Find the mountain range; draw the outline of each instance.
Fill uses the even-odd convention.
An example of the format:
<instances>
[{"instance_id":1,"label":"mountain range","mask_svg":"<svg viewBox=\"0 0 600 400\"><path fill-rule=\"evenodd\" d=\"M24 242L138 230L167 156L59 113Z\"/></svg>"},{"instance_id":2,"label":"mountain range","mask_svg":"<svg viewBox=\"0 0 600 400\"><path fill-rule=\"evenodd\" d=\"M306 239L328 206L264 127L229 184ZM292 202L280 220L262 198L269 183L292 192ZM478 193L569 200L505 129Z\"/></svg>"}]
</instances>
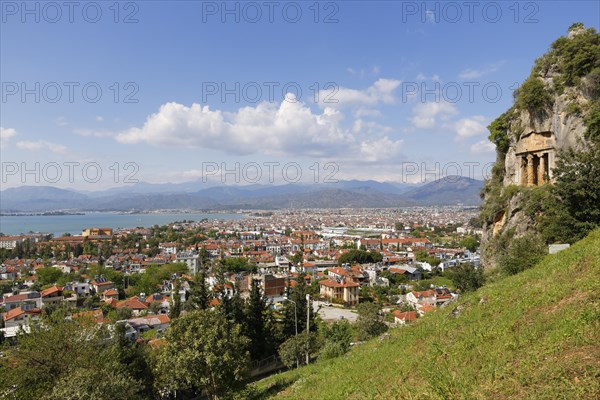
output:
<instances>
[{"instance_id":1,"label":"mountain range","mask_svg":"<svg viewBox=\"0 0 600 400\"><path fill-rule=\"evenodd\" d=\"M176 184L152 184L143 182L132 185L92 192L78 191L47 186L23 186L0 191L0 209L1 213L20 212L70 211L145 211L173 209L202 210L259 209L318 208L351 208L396 207L424 205L479 205L481 201L479 195L484 182L479 180L457 176L449 176L429 183L418 185L352 180L328 184L308 184L211 186L197 182L191 182Z\"/></svg>"}]
</instances>

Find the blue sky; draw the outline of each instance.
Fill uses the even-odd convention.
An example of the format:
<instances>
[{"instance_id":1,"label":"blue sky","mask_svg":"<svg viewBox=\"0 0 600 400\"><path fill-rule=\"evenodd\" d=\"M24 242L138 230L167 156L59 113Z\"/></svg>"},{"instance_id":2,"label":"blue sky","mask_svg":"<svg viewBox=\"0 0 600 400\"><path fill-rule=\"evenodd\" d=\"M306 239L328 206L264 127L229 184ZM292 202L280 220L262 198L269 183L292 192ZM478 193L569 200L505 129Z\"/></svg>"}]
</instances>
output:
<instances>
[{"instance_id":1,"label":"blue sky","mask_svg":"<svg viewBox=\"0 0 600 400\"><path fill-rule=\"evenodd\" d=\"M512 104L512 89L526 78L535 59L575 21L598 29L600 6L596 1L480 2L326 1L260 2L144 1L118 3L118 14L113 2L76 2L71 11L59 2L20 2L2 2L0 48L2 149L2 188L39 183L94 191L123 184L125 179L154 182L180 182L203 178L228 184L256 182L259 169L264 183L272 174L273 182L323 182L329 172L332 179L373 179L381 181L416 182L442 174L485 175L495 157L485 126ZM237 162L240 170L226 175L220 168L235 171ZM296 179L299 165L303 177Z\"/></svg>"}]
</instances>

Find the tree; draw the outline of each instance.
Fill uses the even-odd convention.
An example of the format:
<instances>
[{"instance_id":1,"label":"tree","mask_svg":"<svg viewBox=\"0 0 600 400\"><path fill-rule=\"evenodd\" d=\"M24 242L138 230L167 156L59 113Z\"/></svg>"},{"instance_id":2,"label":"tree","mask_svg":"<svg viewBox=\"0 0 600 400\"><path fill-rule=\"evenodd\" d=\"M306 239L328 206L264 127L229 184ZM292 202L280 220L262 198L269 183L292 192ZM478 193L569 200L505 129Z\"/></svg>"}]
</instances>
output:
<instances>
[{"instance_id":1,"label":"tree","mask_svg":"<svg viewBox=\"0 0 600 400\"><path fill-rule=\"evenodd\" d=\"M148 376L142 381L136 379L130 372L131 366L121 361L118 347L105 328L99 328L87 321L67 321L61 316L52 316L44 320L44 329L31 329L31 333L24 333L17 336L18 345L7 350L1 363L6 362L11 368L3 366L0 376L0 393L12 393L13 398L26 399L135 399L148 398L143 393L147 385L152 387L152 377ZM106 382L106 385L99 385L99 382Z\"/></svg>"},{"instance_id":2,"label":"tree","mask_svg":"<svg viewBox=\"0 0 600 400\"><path fill-rule=\"evenodd\" d=\"M383 317L381 314L381 307L376 304L367 302L359 304L357 308L358 314L356 325L355 324L359 340L366 340L372 337L377 336L383 333L387 330L387 326L384 322Z\"/></svg>"},{"instance_id":3,"label":"tree","mask_svg":"<svg viewBox=\"0 0 600 400\"><path fill-rule=\"evenodd\" d=\"M515 274L532 267L540 261L547 253L547 247L538 235L532 234L528 234L521 237L516 238L511 241L507 250L499 257L498 262L500 269L510 275Z\"/></svg>"},{"instance_id":4,"label":"tree","mask_svg":"<svg viewBox=\"0 0 600 400\"><path fill-rule=\"evenodd\" d=\"M176 279L174 283L172 303L169 317L172 319L178 318L181 312L181 297L179 291L180 293L180 283L179 279Z\"/></svg>"},{"instance_id":5,"label":"tree","mask_svg":"<svg viewBox=\"0 0 600 400\"><path fill-rule=\"evenodd\" d=\"M217 399L243 387L249 368L250 357L248 352L244 350L248 345L249 339L243 336L239 325L230 323L221 313L209 310L201 310L188 313L173 321L165 333L166 343L158 352L156 364L156 373L159 389L172 393L176 391L186 391L194 396L200 396L204 391L213 399Z\"/></svg>"},{"instance_id":6,"label":"tree","mask_svg":"<svg viewBox=\"0 0 600 400\"><path fill-rule=\"evenodd\" d=\"M36 271L36 273L38 280L42 286L55 284L63 274L61 270L57 268L51 267L44 267Z\"/></svg>"},{"instance_id":7,"label":"tree","mask_svg":"<svg viewBox=\"0 0 600 400\"><path fill-rule=\"evenodd\" d=\"M271 354L274 349L270 347L274 342L274 338L266 323L266 315L269 311L266 301L261 292L259 284L253 279L251 284L250 295L247 301L245 309L245 321L244 328L246 335L250 340L250 352L252 359L259 360Z\"/></svg>"},{"instance_id":8,"label":"tree","mask_svg":"<svg viewBox=\"0 0 600 400\"><path fill-rule=\"evenodd\" d=\"M471 236L467 236L461 240L459 244L460 246L465 248L471 252L472 253L476 251L479 246L479 242L478 241L475 237Z\"/></svg>"},{"instance_id":9,"label":"tree","mask_svg":"<svg viewBox=\"0 0 600 400\"><path fill-rule=\"evenodd\" d=\"M380 262L383 258L382 254L378 252L373 252L362 250L357 250L355 249L341 255L338 261L338 265L346 263L357 263L361 264L368 263L375 263Z\"/></svg>"},{"instance_id":10,"label":"tree","mask_svg":"<svg viewBox=\"0 0 600 400\"><path fill-rule=\"evenodd\" d=\"M200 310L204 310L209 308L211 298L209 289L206 282L206 278L204 268L194 277L194 280L191 284L190 296L186 301L185 305L185 309L189 311L195 309Z\"/></svg>"},{"instance_id":11,"label":"tree","mask_svg":"<svg viewBox=\"0 0 600 400\"><path fill-rule=\"evenodd\" d=\"M549 242L563 242L572 243L584 237L592 230L600 225L600 177L600 144L590 144L590 149L581 152L569 151L562 152L557 161L557 165L553 172L556 183L550 188L550 198L546 199L540 211L540 223L543 236Z\"/></svg>"},{"instance_id":12,"label":"tree","mask_svg":"<svg viewBox=\"0 0 600 400\"><path fill-rule=\"evenodd\" d=\"M483 268L476 268L472 263L463 263L452 270L451 278L454 286L462 291L472 291L476 290L485 284L485 280Z\"/></svg>"},{"instance_id":13,"label":"tree","mask_svg":"<svg viewBox=\"0 0 600 400\"><path fill-rule=\"evenodd\" d=\"M295 336L293 336L286 340L279 348L279 355L282 362L289 368L299 365L301 360L307 359L307 351L310 360L310 355L318 350L318 343L316 339L316 334L312 332L309 333L303 332Z\"/></svg>"},{"instance_id":14,"label":"tree","mask_svg":"<svg viewBox=\"0 0 600 400\"><path fill-rule=\"evenodd\" d=\"M321 334L324 344L321 350L319 357L325 359L334 358L344 354L350 349L352 334L352 327L346 319L341 321L336 321L330 326L323 324L321 330Z\"/></svg>"}]
</instances>

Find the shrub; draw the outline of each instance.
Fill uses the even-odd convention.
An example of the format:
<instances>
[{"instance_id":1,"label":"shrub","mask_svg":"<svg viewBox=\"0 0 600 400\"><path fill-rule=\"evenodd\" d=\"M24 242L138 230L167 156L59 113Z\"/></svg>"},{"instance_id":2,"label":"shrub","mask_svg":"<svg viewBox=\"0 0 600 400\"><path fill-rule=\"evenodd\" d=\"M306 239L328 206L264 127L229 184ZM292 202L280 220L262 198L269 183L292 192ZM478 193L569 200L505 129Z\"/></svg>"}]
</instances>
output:
<instances>
[{"instance_id":1,"label":"shrub","mask_svg":"<svg viewBox=\"0 0 600 400\"><path fill-rule=\"evenodd\" d=\"M547 249L545 244L539 236L534 234L527 234L523 236L513 239L510 243L504 254L499 257L498 263L501 270L510 275L515 274L532 267L540 261L547 253Z\"/></svg>"},{"instance_id":2,"label":"shrub","mask_svg":"<svg viewBox=\"0 0 600 400\"><path fill-rule=\"evenodd\" d=\"M483 270L483 268L477 268L472 264L466 263L457 267L453 270L451 278L453 283L456 288L462 291L473 291L479 288L484 285L485 281Z\"/></svg>"},{"instance_id":3,"label":"shrub","mask_svg":"<svg viewBox=\"0 0 600 400\"><path fill-rule=\"evenodd\" d=\"M518 91L517 101L516 104L519 109L528 111L533 118L539 118L543 117L552 103L552 98L541 79L531 75L520 87Z\"/></svg>"}]
</instances>

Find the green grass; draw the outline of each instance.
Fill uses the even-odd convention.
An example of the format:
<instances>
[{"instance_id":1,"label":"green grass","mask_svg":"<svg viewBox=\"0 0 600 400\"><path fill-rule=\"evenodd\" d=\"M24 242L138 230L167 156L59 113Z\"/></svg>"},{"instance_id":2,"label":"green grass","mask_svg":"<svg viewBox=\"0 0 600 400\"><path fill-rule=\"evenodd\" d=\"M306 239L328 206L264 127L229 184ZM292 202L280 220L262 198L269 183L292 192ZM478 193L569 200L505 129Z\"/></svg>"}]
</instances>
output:
<instances>
[{"instance_id":1,"label":"green grass","mask_svg":"<svg viewBox=\"0 0 600 400\"><path fill-rule=\"evenodd\" d=\"M449 316L453 307L441 309L420 319L412 326L393 330L389 338L384 340L376 339L352 349L346 356L275 375L253 384L256 398L303 399L586 399L600 398L600 229L565 251L546 257L534 268L492 283L461 299L462 311L457 318Z\"/></svg>"}]
</instances>

